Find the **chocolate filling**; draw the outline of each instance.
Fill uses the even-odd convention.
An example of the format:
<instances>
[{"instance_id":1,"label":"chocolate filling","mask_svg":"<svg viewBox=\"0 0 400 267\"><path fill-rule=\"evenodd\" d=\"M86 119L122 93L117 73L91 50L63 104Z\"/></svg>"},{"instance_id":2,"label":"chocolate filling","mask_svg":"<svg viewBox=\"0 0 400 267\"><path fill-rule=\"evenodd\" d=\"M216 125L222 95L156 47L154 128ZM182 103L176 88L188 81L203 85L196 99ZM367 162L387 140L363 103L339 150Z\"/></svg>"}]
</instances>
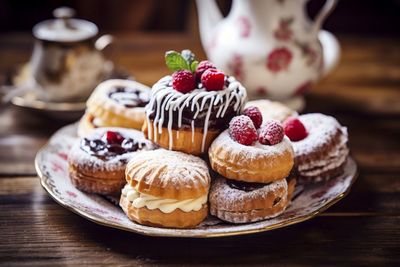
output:
<instances>
[{"instance_id":1,"label":"chocolate filling","mask_svg":"<svg viewBox=\"0 0 400 267\"><path fill-rule=\"evenodd\" d=\"M116 87L110 92L108 96L113 100L122 105L123 105L128 108L140 107L144 107L149 101L149 97L150 91L146 92L142 90L136 89L138 88L128 87L127 87L120 86Z\"/></svg>"},{"instance_id":2,"label":"chocolate filling","mask_svg":"<svg viewBox=\"0 0 400 267\"><path fill-rule=\"evenodd\" d=\"M172 113L173 118L172 127L174 130L191 129L191 124L193 120L195 128L203 128L205 124L205 121L209 107L209 101L207 101L202 111L197 114L196 118L194 118L195 112L191 110L191 106L192 102L189 102L189 105L184 107L182 110L182 116L181 118L182 126L178 128L178 115L178 111ZM221 131L227 128L231 119L235 116L239 115L241 111L239 109L235 111L234 107L236 103L237 99L232 99L230 103L225 112L223 117L220 115L217 119L217 113L221 105L225 105L227 100L224 96L224 99L217 105L212 106L210 116L208 122L208 129ZM164 127L168 127L169 119L169 112L164 112L164 118L162 126ZM150 120L154 121L156 114L155 108L150 111ZM163 106L166 97L162 98L160 106ZM198 103L202 103L203 96L198 99ZM203 88L200 82L196 88ZM229 86L229 81L225 80L226 86ZM170 83L165 86L172 86Z\"/></svg>"},{"instance_id":3,"label":"chocolate filling","mask_svg":"<svg viewBox=\"0 0 400 267\"><path fill-rule=\"evenodd\" d=\"M108 160L116 156L135 151L144 149L147 150L154 149L150 142L140 142L131 138L122 137L121 133L116 133L123 138L119 140L108 141L104 136L100 139L99 138L91 139L85 138L81 140L80 148L84 151L91 155L95 156L103 160Z\"/></svg>"},{"instance_id":4,"label":"chocolate filling","mask_svg":"<svg viewBox=\"0 0 400 267\"><path fill-rule=\"evenodd\" d=\"M236 189L248 192L259 189L269 184L261 183L245 182L233 180L228 180L227 178L226 182L228 186L234 189Z\"/></svg>"}]
</instances>

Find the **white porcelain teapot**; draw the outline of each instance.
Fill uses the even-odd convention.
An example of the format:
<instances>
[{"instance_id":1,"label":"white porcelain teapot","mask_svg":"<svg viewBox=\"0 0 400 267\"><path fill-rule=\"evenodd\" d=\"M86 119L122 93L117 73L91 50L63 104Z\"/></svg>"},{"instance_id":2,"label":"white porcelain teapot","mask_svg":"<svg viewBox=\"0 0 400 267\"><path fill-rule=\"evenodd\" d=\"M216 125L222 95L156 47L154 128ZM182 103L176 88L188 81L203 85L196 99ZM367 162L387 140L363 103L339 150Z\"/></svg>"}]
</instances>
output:
<instances>
[{"instance_id":1,"label":"white porcelain teapot","mask_svg":"<svg viewBox=\"0 0 400 267\"><path fill-rule=\"evenodd\" d=\"M269 98L283 100L302 95L309 85L315 82L330 70L337 63L340 49L337 40L331 33L320 30L322 24L325 19L336 6L337 0L327 0L313 22L308 18L305 8L308 0L233 0L231 11L226 18L222 17L215 0L196 0L198 10L201 39L205 51L209 59L228 74L236 76L246 87L251 98Z\"/></svg>"}]
</instances>

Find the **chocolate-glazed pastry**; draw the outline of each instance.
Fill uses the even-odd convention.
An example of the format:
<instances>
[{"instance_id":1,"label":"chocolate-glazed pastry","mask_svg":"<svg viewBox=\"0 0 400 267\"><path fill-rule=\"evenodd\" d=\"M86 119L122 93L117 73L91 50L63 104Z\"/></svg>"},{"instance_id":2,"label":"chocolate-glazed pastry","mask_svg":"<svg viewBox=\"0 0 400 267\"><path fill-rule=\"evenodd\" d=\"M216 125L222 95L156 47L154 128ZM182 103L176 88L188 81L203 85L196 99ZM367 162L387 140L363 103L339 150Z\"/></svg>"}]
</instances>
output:
<instances>
[{"instance_id":1,"label":"chocolate-glazed pastry","mask_svg":"<svg viewBox=\"0 0 400 267\"><path fill-rule=\"evenodd\" d=\"M90 133L93 129L103 127L118 127L131 128L140 130L142 126L145 117L144 108L149 101L150 93L150 88L135 81L118 79L111 79L99 84L88 100L87 103L87 109L79 124L78 131L78 136L84 136Z\"/></svg>"},{"instance_id":2,"label":"chocolate-glazed pastry","mask_svg":"<svg viewBox=\"0 0 400 267\"><path fill-rule=\"evenodd\" d=\"M118 194L125 183L125 167L129 160L141 151L148 150L154 150L158 146L144 138L143 134L137 130L120 128L97 128L89 135L76 142L70 152L68 157L70 178L75 187L83 191L108 195Z\"/></svg>"},{"instance_id":3,"label":"chocolate-glazed pastry","mask_svg":"<svg viewBox=\"0 0 400 267\"><path fill-rule=\"evenodd\" d=\"M227 128L231 118L237 115L241 112L246 100L247 94L245 88L233 77L226 77L223 89L218 91L207 91L201 84L197 84L195 89L187 93L182 93L173 88L171 84L172 76L166 76L159 81L153 86L149 103L146 107L146 120L143 128L147 137L167 149L182 151L191 154L199 155L207 152L208 148L211 143L220 132Z\"/></svg>"}]
</instances>

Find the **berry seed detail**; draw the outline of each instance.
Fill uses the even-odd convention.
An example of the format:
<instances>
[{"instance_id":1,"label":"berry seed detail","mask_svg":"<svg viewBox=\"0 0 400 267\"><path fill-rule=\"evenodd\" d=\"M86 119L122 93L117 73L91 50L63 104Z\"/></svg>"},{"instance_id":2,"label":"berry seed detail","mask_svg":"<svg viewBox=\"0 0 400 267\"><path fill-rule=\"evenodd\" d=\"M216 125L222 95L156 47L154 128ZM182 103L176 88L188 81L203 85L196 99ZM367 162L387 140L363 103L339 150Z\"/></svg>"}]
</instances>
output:
<instances>
[{"instance_id":1,"label":"berry seed detail","mask_svg":"<svg viewBox=\"0 0 400 267\"><path fill-rule=\"evenodd\" d=\"M253 144L257 139L258 138L257 133L257 132L252 121L249 117L242 115L234 117L230 122L229 127L229 133L232 139L237 142L243 145L249 146Z\"/></svg>"}]
</instances>

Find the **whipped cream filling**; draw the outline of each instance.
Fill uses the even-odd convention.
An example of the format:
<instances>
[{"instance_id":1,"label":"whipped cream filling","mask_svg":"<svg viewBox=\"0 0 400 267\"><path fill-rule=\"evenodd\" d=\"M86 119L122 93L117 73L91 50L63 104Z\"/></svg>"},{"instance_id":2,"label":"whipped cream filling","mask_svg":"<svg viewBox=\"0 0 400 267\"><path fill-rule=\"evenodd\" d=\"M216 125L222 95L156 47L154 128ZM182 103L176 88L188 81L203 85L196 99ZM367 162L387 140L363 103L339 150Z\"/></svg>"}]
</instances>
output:
<instances>
[{"instance_id":1,"label":"whipped cream filling","mask_svg":"<svg viewBox=\"0 0 400 267\"><path fill-rule=\"evenodd\" d=\"M172 199L168 199L160 198L138 192L135 188L128 184L122 189L122 194L130 201L135 208L140 208L145 207L151 210L158 209L164 213L170 213L177 209L179 209L185 212L198 211L202 208L203 204L207 203L207 194L197 198L193 199L180 200Z\"/></svg>"}]
</instances>

